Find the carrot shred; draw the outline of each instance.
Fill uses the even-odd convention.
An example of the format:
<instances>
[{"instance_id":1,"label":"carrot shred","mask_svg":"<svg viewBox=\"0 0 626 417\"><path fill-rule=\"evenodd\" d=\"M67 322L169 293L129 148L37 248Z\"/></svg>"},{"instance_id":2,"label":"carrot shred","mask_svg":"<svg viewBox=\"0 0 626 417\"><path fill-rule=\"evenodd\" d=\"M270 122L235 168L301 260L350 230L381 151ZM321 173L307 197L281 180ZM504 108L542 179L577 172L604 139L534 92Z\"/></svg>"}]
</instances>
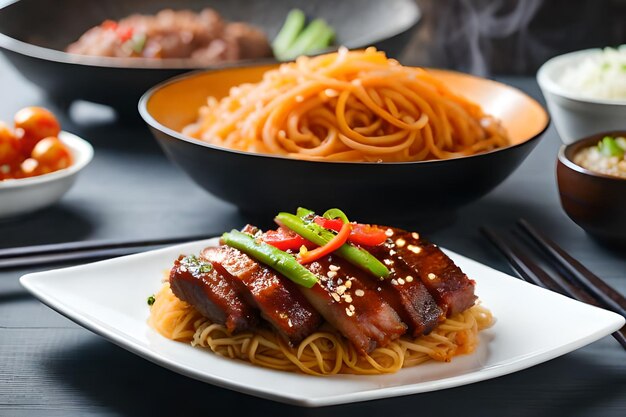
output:
<instances>
[{"instance_id":1,"label":"carrot shred","mask_svg":"<svg viewBox=\"0 0 626 417\"><path fill-rule=\"evenodd\" d=\"M326 245L317 248L302 254L298 254L298 262L301 264L305 264L310 263L331 253L338 249L344 244L346 243L351 232L351 223L344 223L342 227L335 237L329 241Z\"/></svg>"}]
</instances>

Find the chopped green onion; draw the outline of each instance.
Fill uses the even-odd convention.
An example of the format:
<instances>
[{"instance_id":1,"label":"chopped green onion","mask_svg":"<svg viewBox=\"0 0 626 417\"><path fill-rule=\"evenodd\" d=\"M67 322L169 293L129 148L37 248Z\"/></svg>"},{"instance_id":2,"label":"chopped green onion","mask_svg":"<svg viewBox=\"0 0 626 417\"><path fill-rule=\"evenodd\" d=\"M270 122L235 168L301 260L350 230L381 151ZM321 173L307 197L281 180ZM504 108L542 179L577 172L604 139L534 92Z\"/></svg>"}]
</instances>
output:
<instances>
[{"instance_id":1,"label":"chopped green onion","mask_svg":"<svg viewBox=\"0 0 626 417\"><path fill-rule=\"evenodd\" d=\"M295 257L261 241L245 233L240 232L233 229L230 233L224 233L222 236L223 243L239 250L245 253L260 262L272 268L297 284L310 288L318 282L317 276L296 261Z\"/></svg>"},{"instance_id":2,"label":"chopped green onion","mask_svg":"<svg viewBox=\"0 0 626 417\"><path fill-rule=\"evenodd\" d=\"M154 295L152 295L147 298L147 303L150 307L151 306L155 303L156 300Z\"/></svg>"},{"instance_id":3,"label":"chopped green onion","mask_svg":"<svg viewBox=\"0 0 626 417\"><path fill-rule=\"evenodd\" d=\"M194 255L189 255L181 260L181 263L195 275L202 273L203 274L209 273L213 269L213 265L210 262L204 261L200 259Z\"/></svg>"},{"instance_id":4,"label":"chopped green onion","mask_svg":"<svg viewBox=\"0 0 626 417\"><path fill-rule=\"evenodd\" d=\"M603 155L607 156L611 156L622 157L624 154L624 150L618 144L614 138L606 136L598 143L598 149Z\"/></svg>"},{"instance_id":5,"label":"chopped green onion","mask_svg":"<svg viewBox=\"0 0 626 417\"><path fill-rule=\"evenodd\" d=\"M349 221L347 217L343 211L337 208L333 208L328 210L324 213L322 217L332 220L337 218L341 219L344 223L349 223Z\"/></svg>"},{"instance_id":6,"label":"chopped green onion","mask_svg":"<svg viewBox=\"0 0 626 417\"><path fill-rule=\"evenodd\" d=\"M326 245L336 234L316 224L312 221L306 221L299 217L290 213L280 212L275 219L277 223L290 229L304 238L320 246ZM364 249L353 246L349 244L343 244L335 253L349 262L358 267L371 273L377 277L385 277L389 276L390 272L385 265Z\"/></svg>"},{"instance_id":7,"label":"chopped green onion","mask_svg":"<svg viewBox=\"0 0 626 417\"><path fill-rule=\"evenodd\" d=\"M286 55L287 51L290 49L305 26L305 13L298 9L294 9L289 12L283 25L283 26L274 40L272 46L275 56L279 59L290 59Z\"/></svg>"}]
</instances>

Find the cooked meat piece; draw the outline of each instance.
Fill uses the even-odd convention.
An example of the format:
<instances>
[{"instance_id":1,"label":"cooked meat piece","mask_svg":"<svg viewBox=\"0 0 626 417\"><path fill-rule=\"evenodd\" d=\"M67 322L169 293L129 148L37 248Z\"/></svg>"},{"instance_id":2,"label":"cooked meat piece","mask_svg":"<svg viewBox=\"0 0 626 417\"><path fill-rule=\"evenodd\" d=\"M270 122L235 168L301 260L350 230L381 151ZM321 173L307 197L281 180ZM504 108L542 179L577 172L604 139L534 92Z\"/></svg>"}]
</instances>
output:
<instances>
[{"instance_id":1,"label":"cooked meat piece","mask_svg":"<svg viewBox=\"0 0 626 417\"><path fill-rule=\"evenodd\" d=\"M187 256L181 255L175 262L169 277L170 286L174 294L180 299L192 305L204 316L213 322L225 325L228 330L232 332L244 331L254 328L258 322L258 314L244 299L241 295L238 288L227 279L225 279L214 269L210 263L204 262L194 256Z\"/></svg>"},{"instance_id":2,"label":"cooked meat piece","mask_svg":"<svg viewBox=\"0 0 626 417\"><path fill-rule=\"evenodd\" d=\"M414 337L428 333L445 317L444 313L423 283L402 261L397 259L397 254L390 247L390 242L379 246L366 248L369 252L382 262L387 265L391 272L390 276L384 280L380 280L373 277L366 277L372 284L376 286L382 298L392 306L409 329L409 333Z\"/></svg>"},{"instance_id":3,"label":"cooked meat piece","mask_svg":"<svg viewBox=\"0 0 626 417\"><path fill-rule=\"evenodd\" d=\"M272 51L265 34L259 29L247 24L238 22L234 22L227 25L224 32L224 39L232 40L236 43L239 55L239 56L251 59L272 56Z\"/></svg>"},{"instance_id":4,"label":"cooked meat piece","mask_svg":"<svg viewBox=\"0 0 626 417\"><path fill-rule=\"evenodd\" d=\"M207 8L198 13L188 10L179 10L163 9L155 15L133 14L116 22L107 21L86 31L78 40L67 47L68 52L77 54L112 57L173 58L181 59L190 58L197 64L208 65L242 59L249 59L272 56L271 48L266 36L261 30L245 23L227 22L214 10Z\"/></svg>"},{"instance_id":5,"label":"cooked meat piece","mask_svg":"<svg viewBox=\"0 0 626 417\"><path fill-rule=\"evenodd\" d=\"M395 259L396 265L400 262L409 267L413 277L419 277L444 312L448 316L461 312L473 306L477 297L474 294L475 282L468 278L440 248L435 245L420 238L419 234L394 228L390 228L393 234L388 241L387 249L395 251Z\"/></svg>"},{"instance_id":6,"label":"cooked meat piece","mask_svg":"<svg viewBox=\"0 0 626 417\"><path fill-rule=\"evenodd\" d=\"M343 260L332 255L306 265L308 269L320 277L320 283L310 289L298 287L328 322L341 332L354 346L361 353L368 353L379 346L385 346L391 341L396 339L406 332L406 327L391 306L382 299L376 291L365 284L362 277L365 273Z\"/></svg>"},{"instance_id":7,"label":"cooked meat piece","mask_svg":"<svg viewBox=\"0 0 626 417\"><path fill-rule=\"evenodd\" d=\"M212 263L215 268L223 275L232 277L242 282L250 293L254 302L261 312L262 317L266 319L290 344L295 345L314 332L322 322L322 318L309 302L297 288L296 284L236 249L226 246L205 248L200 256Z\"/></svg>"}]
</instances>

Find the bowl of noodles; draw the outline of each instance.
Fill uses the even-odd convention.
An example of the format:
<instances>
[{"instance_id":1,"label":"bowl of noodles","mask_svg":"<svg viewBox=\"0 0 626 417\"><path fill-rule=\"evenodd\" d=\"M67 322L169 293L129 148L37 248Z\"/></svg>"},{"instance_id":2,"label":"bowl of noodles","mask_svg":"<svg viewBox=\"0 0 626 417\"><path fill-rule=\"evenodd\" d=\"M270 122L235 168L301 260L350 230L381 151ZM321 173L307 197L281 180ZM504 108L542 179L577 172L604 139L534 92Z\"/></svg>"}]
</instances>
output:
<instances>
[{"instance_id":1,"label":"bowl of noodles","mask_svg":"<svg viewBox=\"0 0 626 417\"><path fill-rule=\"evenodd\" d=\"M175 78L151 88L140 100L139 111L168 157L189 174L194 181L214 195L237 206L245 212L270 213L281 207L304 204L313 208L339 205L359 214L434 212L453 209L481 197L509 176L534 147L549 124L548 114L539 103L517 89L497 82L452 71L406 67L373 48L359 51L341 49L337 52L310 58L302 57L290 63L194 73Z\"/></svg>"}]
</instances>

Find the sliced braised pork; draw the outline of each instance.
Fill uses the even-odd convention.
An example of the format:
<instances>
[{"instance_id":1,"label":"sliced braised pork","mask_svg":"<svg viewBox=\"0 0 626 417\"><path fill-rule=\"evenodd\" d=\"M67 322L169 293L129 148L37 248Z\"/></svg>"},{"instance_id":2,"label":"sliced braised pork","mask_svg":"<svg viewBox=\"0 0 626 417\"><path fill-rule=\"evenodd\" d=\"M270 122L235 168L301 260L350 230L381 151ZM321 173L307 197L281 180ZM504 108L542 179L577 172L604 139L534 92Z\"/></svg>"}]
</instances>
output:
<instances>
[{"instance_id":1,"label":"sliced braised pork","mask_svg":"<svg viewBox=\"0 0 626 417\"><path fill-rule=\"evenodd\" d=\"M185 256L181 255L175 262L169 277L170 288L178 298L192 305L204 316L213 322L225 325L229 331L235 332L253 329L258 323L258 314L245 300L241 294L238 287L220 275L210 263L201 260L194 256Z\"/></svg>"},{"instance_id":2,"label":"sliced braised pork","mask_svg":"<svg viewBox=\"0 0 626 417\"><path fill-rule=\"evenodd\" d=\"M391 247L390 242L379 246L366 248L369 252L386 265L391 271L390 276L382 280L371 277L366 277L374 285L381 296L392 306L409 329L409 333L414 337L428 333L445 317L444 313L421 280L403 263L397 259L395 251Z\"/></svg>"},{"instance_id":3,"label":"sliced braised pork","mask_svg":"<svg viewBox=\"0 0 626 417\"><path fill-rule=\"evenodd\" d=\"M474 281L468 278L454 262L437 246L420 238L419 234L394 228L387 228L390 238L386 247L389 251L394 251L393 259L397 268L402 264L409 268L412 277L417 278L421 280L447 316L461 312L473 306L477 297L474 293L475 285Z\"/></svg>"},{"instance_id":4,"label":"sliced braised pork","mask_svg":"<svg viewBox=\"0 0 626 417\"><path fill-rule=\"evenodd\" d=\"M354 346L360 353L368 353L379 346L385 346L391 341L396 339L406 332L406 327L392 307L380 297L378 293L361 278L364 273L345 261L332 255L306 265L310 270L320 278L320 282L310 289L299 287L303 293L328 322L341 332Z\"/></svg>"},{"instance_id":5,"label":"sliced braised pork","mask_svg":"<svg viewBox=\"0 0 626 417\"><path fill-rule=\"evenodd\" d=\"M261 315L293 345L297 344L317 329L322 321L321 316L297 288L296 284L236 249L226 246L222 246L204 249L201 256L212 263L215 268L223 275L231 277L242 282L250 293L254 303L261 311Z\"/></svg>"}]
</instances>

